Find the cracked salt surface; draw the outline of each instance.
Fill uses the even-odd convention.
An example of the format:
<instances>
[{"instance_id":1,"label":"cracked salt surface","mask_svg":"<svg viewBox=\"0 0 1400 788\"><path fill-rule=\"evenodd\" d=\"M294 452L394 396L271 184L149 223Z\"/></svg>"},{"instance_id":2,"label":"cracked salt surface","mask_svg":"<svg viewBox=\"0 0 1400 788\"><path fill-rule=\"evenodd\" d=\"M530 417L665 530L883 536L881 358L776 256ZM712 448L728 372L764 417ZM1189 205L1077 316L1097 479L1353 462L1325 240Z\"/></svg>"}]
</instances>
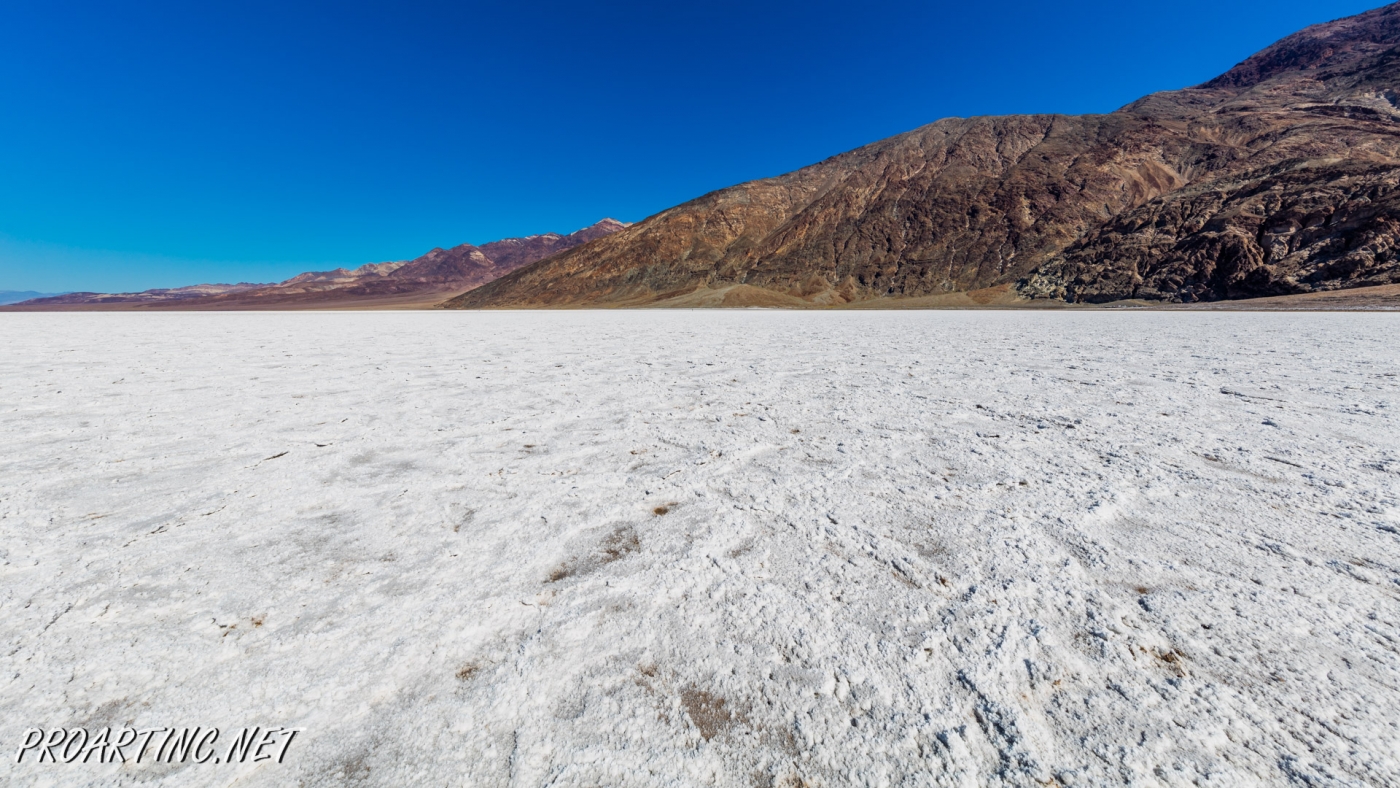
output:
<instances>
[{"instance_id":1,"label":"cracked salt surface","mask_svg":"<svg viewBox=\"0 0 1400 788\"><path fill-rule=\"evenodd\" d=\"M0 625L4 646L0 725L7 779L17 784L621 786L764 785L1398 785L1400 777L1400 443L1395 317L1367 314L915 312L791 313L732 312L0 314ZM280 766L13 764L26 727L293 726L305 729Z\"/></svg>"}]
</instances>

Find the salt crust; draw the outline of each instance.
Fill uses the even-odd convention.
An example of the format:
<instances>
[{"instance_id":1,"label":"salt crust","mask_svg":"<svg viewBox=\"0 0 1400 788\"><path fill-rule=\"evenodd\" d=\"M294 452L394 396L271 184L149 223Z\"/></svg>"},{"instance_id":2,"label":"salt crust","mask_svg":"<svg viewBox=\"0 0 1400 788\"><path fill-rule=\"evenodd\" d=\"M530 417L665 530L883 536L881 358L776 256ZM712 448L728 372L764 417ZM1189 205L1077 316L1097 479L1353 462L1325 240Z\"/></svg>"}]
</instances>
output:
<instances>
[{"instance_id":1,"label":"salt crust","mask_svg":"<svg viewBox=\"0 0 1400 788\"><path fill-rule=\"evenodd\" d=\"M765 785L1400 785L1400 434L1396 421L1400 325L1392 315L953 312L795 313L709 312L86 314L0 314L0 625L5 654L0 684L1 773L13 784L622 786ZM198 725L305 727L284 765L14 765L26 727Z\"/></svg>"}]
</instances>

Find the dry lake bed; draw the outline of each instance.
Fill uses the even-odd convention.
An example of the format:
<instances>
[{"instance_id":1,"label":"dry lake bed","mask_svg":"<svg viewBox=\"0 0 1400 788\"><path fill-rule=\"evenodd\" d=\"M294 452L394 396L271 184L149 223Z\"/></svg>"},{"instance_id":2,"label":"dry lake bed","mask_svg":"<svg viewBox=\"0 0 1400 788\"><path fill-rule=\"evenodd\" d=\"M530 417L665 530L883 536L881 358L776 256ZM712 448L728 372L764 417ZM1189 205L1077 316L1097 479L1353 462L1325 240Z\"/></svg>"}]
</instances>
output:
<instances>
[{"instance_id":1,"label":"dry lake bed","mask_svg":"<svg viewBox=\"0 0 1400 788\"><path fill-rule=\"evenodd\" d=\"M584 311L469 313L0 314L0 737L3 779L15 785L913 786L1044 785L1400 785L1400 315L1306 313ZM29 731L182 728L219 728L219 761L64 762L17 759ZM230 737L253 726L301 729L281 759L226 761Z\"/></svg>"}]
</instances>

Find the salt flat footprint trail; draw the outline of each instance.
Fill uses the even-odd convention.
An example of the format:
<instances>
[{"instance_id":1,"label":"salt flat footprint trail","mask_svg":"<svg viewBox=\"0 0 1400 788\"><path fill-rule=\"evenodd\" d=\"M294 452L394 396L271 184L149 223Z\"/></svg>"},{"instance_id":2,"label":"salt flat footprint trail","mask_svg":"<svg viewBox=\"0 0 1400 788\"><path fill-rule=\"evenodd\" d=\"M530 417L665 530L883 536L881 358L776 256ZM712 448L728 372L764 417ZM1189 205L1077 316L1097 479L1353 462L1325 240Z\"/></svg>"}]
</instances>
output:
<instances>
[{"instance_id":1,"label":"salt flat footprint trail","mask_svg":"<svg viewBox=\"0 0 1400 788\"><path fill-rule=\"evenodd\" d=\"M0 626L8 655L0 686L0 741L16 747L29 726L279 725L307 729L283 766L6 765L16 783L319 785L812 785L1393 784L1400 780L1400 502L1400 463L1394 318L1387 315L641 312L576 313L4 315L0 374Z\"/></svg>"}]
</instances>

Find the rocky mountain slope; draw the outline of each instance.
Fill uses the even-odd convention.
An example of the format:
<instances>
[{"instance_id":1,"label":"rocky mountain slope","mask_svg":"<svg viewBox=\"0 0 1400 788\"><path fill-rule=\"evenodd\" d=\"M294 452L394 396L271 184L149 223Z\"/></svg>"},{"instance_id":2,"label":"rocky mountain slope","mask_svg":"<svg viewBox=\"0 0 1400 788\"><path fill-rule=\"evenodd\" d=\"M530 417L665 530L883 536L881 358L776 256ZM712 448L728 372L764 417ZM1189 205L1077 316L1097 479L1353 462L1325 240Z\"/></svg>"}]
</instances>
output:
<instances>
[{"instance_id":1,"label":"rocky mountain slope","mask_svg":"<svg viewBox=\"0 0 1400 788\"><path fill-rule=\"evenodd\" d=\"M628 225L612 219L607 219L568 235L553 233L500 240L478 246L464 244L448 249L437 248L414 260L363 265L356 268L304 273L277 284L203 285L120 294L78 293L26 301L20 307L74 307L96 308L169 307L185 309L293 308L342 307L366 304L401 305L421 302L429 304L484 284L529 263L619 231Z\"/></svg>"},{"instance_id":2,"label":"rocky mountain slope","mask_svg":"<svg viewBox=\"0 0 1400 788\"><path fill-rule=\"evenodd\" d=\"M451 307L724 302L739 291L748 302L831 304L987 290L1012 290L1021 297L1096 303L1131 298L1188 302L1280 295L1400 282L1400 265L1393 252L1400 230L1400 109L1400 3L1296 33L1203 86L1151 95L1109 115L985 117L943 120L779 177L741 184L672 208L597 243L552 256L450 301Z\"/></svg>"}]
</instances>

